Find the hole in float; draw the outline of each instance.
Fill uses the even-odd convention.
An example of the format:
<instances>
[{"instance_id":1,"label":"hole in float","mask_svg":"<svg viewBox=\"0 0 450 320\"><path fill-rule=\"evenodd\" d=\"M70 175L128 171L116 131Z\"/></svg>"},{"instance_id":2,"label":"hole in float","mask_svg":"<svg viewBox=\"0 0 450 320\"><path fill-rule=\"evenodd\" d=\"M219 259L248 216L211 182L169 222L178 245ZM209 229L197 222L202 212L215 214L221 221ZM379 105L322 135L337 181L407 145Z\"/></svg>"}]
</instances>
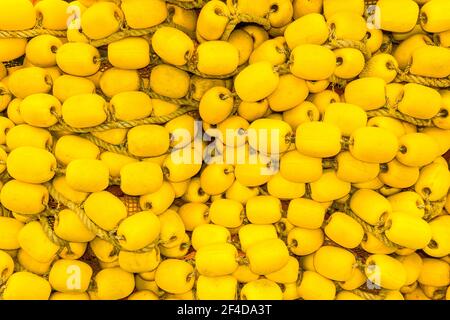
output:
<instances>
[{"instance_id":1,"label":"hole in float","mask_svg":"<svg viewBox=\"0 0 450 320\"><path fill-rule=\"evenodd\" d=\"M214 13L219 16L225 15L224 14L221 8L217 7L214 9Z\"/></svg>"},{"instance_id":2,"label":"hole in float","mask_svg":"<svg viewBox=\"0 0 450 320\"><path fill-rule=\"evenodd\" d=\"M431 189L427 187L422 189L422 193L426 196L432 195L431 194Z\"/></svg>"},{"instance_id":3,"label":"hole in float","mask_svg":"<svg viewBox=\"0 0 450 320\"><path fill-rule=\"evenodd\" d=\"M425 207L425 205L422 199L418 199L416 202L416 207L419 209L424 209Z\"/></svg>"},{"instance_id":4,"label":"hole in float","mask_svg":"<svg viewBox=\"0 0 450 320\"><path fill-rule=\"evenodd\" d=\"M426 25L428 22L428 17L426 13L425 12L421 12L419 18L420 21L422 25Z\"/></svg>"},{"instance_id":5,"label":"hole in float","mask_svg":"<svg viewBox=\"0 0 450 320\"><path fill-rule=\"evenodd\" d=\"M151 210L153 207L151 202L146 202L144 206L146 209L147 210Z\"/></svg>"},{"instance_id":6,"label":"hole in float","mask_svg":"<svg viewBox=\"0 0 450 320\"><path fill-rule=\"evenodd\" d=\"M449 111L446 109L441 109L439 113L439 117L444 118L450 117L449 116Z\"/></svg>"},{"instance_id":7,"label":"hole in float","mask_svg":"<svg viewBox=\"0 0 450 320\"><path fill-rule=\"evenodd\" d=\"M117 21L121 21L122 19L121 12L115 11L114 13L114 17Z\"/></svg>"},{"instance_id":8,"label":"hole in float","mask_svg":"<svg viewBox=\"0 0 450 320\"><path fill-rule=\"evenodd\" d=\"M277 4L273 4L270 8L270 10L272 13L280 11L279 10L279 5Z\"/></svg>"},{"instance_id":9,"label":"hole in float","mask_svg":"<svg viewBox=\"0 0 450 320\"><path fill-rule=\"evenodd\" d=\"M2 272L0 276L0 279L5 279L10 272L11 271L7 268L5 268Z\"/></svg>"},{"instance_id":10,"label":"hole in float","mask_svg":"<svg viewBox=\"0 0 450 320\"><path fill-rule=\"evenodd\" d=\"M52 86L53 84L53 80L51 76L50 75L46 75L44 78L44 80L47 85Z\"/></svg>"},{"instance_id":11,"label":"hole in float","mask_svg":"<svg viewBox=\"0 0 450 320\"><path fill-rule=\"evenodd\" d=\"M336 24L335 23L331 23L330 26L330 28L333 32L336 28Z\"/></svg>"},{"instance_id":12,"label":"hole in float","mask_svg":"<svg viewBox=\"0 0 450 320\"><path fill-rule=\"evenodd\" d=\"M176 12L176 11L175 7L171 6L169 8L168 6L168 11L167 11L169 16L173 16Z\"/></svg>"},{"instance_id":13,"label":"hole in float","mask_svg":"<svg viewBox=\"0 0 450 320\"><path fill-rule=\"evenodd\" d=\"M385 65L388 70L395 70L395 65L393 61L387 61Z\"/></svg>"},{"instance_id":14,"label":"hole in float","mask_svg":"<svg viewBox=\"0 0 450 320\"><path fill-rule=\"evenodd\" d=\"M408 148L406 146L402 145L399 150L400 153L405 154L408 152Z\"/></svg>"},{"instance_id":15,"label":"hole in float","mask_svg":"<svg viewBox=\"0 0 450 320\"><path fill-rule=\"evenodd\" d=\"M246 132L245 129L241 128L240 127L237 131L238 135L245 135Z\"/></svg>"},{"instance_id":16,"label":"hole in float","mask_svg":"<svg viewBox=\"0 0 450 320\"><path fill-rule=\"evenodd\" d=\"M392 226L392 220L390 219L388 219L384 225L384 229L385 231L389 230Z\"/></svg>"},{"instance_id":17,"label":"hole in float","mask_svg":"<svg viewBox=\"0 0 450 320\"><path fill-rule=\"evenodd\" d=\"M293 247L298 247L298 241L294 239L290 242L292 243L288 246Z\"/></svg>"},{"instance_id":18,"label":"hole in float","mask_svg":"<svg viewBox=\"0 0 450 320\"><path fill-rule=\"evenodd\" d=\"M439 247L438 243L434 240L431 240L428 245L429 248L433 249L437 249Z\"/></svg>"},{"instance_id":19,"label":"hole in float","mask_svg":"<svg viewBox=\"0 0 450 320\"><path fill-rule=\"evenodd\" d=\"M368 240L368 236L366 232L363 237L362 242L367 242Z\"/></svg>"}]
</instances>

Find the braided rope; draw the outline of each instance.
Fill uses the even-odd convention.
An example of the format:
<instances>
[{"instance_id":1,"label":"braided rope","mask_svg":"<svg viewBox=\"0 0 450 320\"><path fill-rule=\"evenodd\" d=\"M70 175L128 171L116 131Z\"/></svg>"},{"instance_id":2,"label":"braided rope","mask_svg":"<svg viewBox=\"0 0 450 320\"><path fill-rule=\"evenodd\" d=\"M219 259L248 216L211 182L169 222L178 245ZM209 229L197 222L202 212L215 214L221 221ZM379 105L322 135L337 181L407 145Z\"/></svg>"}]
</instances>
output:
<instances>
[{"instance_id":1,"label":"braided rope","mask_svg":"<svg viewBox=\"0 0 450 320\"><path fill-rule=\"evenodd\" d=\"M337 169L338 165L336 158L324 158L326 159L322 159L322 165L323 169Z\"/></svg>"},{"instance_id":2,"label":"braided rope","mask_svg":"<svg viewBox=\"0 0 450 320\"><path fill-rule=\"evenodd\" d=\"M382 53L391 54L394 48L394 45L391 36L389 36L388 39L383 42L379 50Z\"/></svg>"},{"instance_id":3,"label":"braided rope","mask_svg":"<svg viewBox=\"0 0 450 320\"><path fill-rule=\"evenodd\" d=\"M220 39L224 41L226 41L230 38L231 34L239 23L239 19L235 18L231 19L230 19Z\"/></svg>"},{"instance_id":4,"label":"braided rope","mask_svg":"<svg viewBox=\"0 0 450 320\"><path fill-rule=\"evenodd\" d=\"M342 136L341 141L341 146L342 150L347 151L348 151L350 147L353 143L351 139L349 138L351 137Z\"/></svg>"},{"instance_id":5,"label":"braided rope","mask_svg":"<svg viewBox=\"0 0 450 320\"><path fill-rule=\"evenodd\" d=\"M410 72L410 65L403 70L401 70L398 66L391 64L389 67L397 72L397 77L393 80L396 82L403 82L414 83L430 87L439 88L450 88L450 76L445 78L437 78L415 75Z\"/></svg>"},{"instance_id":6,"label":"braided rope","mask_svg":"<svg viewBox=\"0 0 450 320\"><path fill-rule=\"evenodd\" d=\"M62 121L60 118L60 123L55 125L48 128L48 130L53 131L68 131L76 133L83 133L98 132L105 131L113 129L126 129L135 127L140 125L151 124L163 124L182 115L198 110L196 107L183 107L167 115L155 117L150 117L142 119L137 120L121 121L115 121L104 123L100 125L94 127L84 128L77 128L70 126Z\"/></svg>"},{"instance_id":7,"label":"braided rope","mask_svg":"<svg viewBox=\"0 0 450 320\"><path fill-rule=\"evenodd\" d=\"M74 203L66 198L61 194L57 191L51 183L46 183L45 185L47 188L51 197L58 203L58 205L62 204L63 205L74 212L75 212L87 229L94 233L98 237L111 243L116 247L120 247L119 246L118 242L107 232L94 223L86 214L84 210L82 209L80 205Z\"/></svg>"},{"instance_id":8,"label":"braided rope","mask_svg":"<svg viewBox=\"0 0 450 320\"><path fill-rule=\"evenodd\" d=\"M155 26L147 28L139 29L124 28L123 30L116 32L105 38L101 39L94 40L90 40L90 44L95 47L100 47L128 37L137 37L154 34L158 29L164 27L170 27L178 29L182 31L187 34L190 38L195 39L196 37L195 33L179 25L172 22L166 22Z\"/></svg>"},{"instance_id":9,"label":"braided rope","mask_svg":"<svg viewBox=\"0 0 450 320\"><path fill-rule=\"evenodd\" d=\"M359 50L364 56L366 60L370 59L372 55L370 51L369 51L364 43L360 41L349 40L345 39L339 39L333 38L335 37L331 35L329 39L329 40L325 46L331 49L348 48L353 48Z\"/></svg>"},{"instance_id":10,"label":"braided rope","mask_svg":"<svg viewBox=\"0 0 450 320\"><path fill-rule=\"evenodd\" d=\"M384 116L396 118L396 119L401 120L420 127L433 127L434 125L432 119L428 120L418 119L404 114L394 109L393 109L385 107L375 110L368 111L366 112L368 116L369 117Z\"/></svg>"},{"instance_id":11,"label":"braided rope","mask_svg":"<svg viewBox=\"0 0 450 320\"><path fill-rule=\"evenodd\" d=\"M26 271L28 270L19 263L19 262L15 260L14 263L14 272L17 272ZM1 281L0 283L1 285Z\"/></svg>"},{"instance_id":12,"label":"braided rope","mask_svg":"<svg viewBox=\"0 0 450 320\"><path fill-rule=\"evenodd\" d=\"M124 251L130 251L121 247L120 243L118 242L118 238L115 234L115 230L108 232L102 229L89 218L83 209L81 205L76 204L66 198L55 189L52 183L46 183L45 185L48 190L50 195L58 204L58 206L62 205L75 212L81 221L85 226L89 230L95 234L99 238L108 242L113 245L115 252ZM148 252L153 250L157 247L160 242L159 239L154 242L143 248L132 252L139 253L143 253Z\"/></svg>"},{"instance_id":13,"label":"braided rope","mask_svg":"<svg viewBox=\"0 0 450 320\"><path fill-rule=\"evenodd\" d=\"M357 221L363 228L365 232L371 234L388 247L393 248L400 248L399 246L388 239L380 227L371 225L366 222L353 212L350 208L348 202L342 205L335 202L333 205L335 209L340 211L348 215Z\"/></svg>"},{"instance_id":14,"label":"braided rope","mask_svg":"<svg viewBox=\"0 0 450 320\"><path fill-rule=\"evenodd\" d=\"M270 195L268 191L262 187L259 187L257 188L260 195L264 195L265 196Z\"/></svg>"},{"instance_id":15,"label":"braided rope","mask_svg":"<svg viewBox=\"0 0 450 320\"><path fill-rule=\"evenodd\" d=\"M255 16L248 14L243 13L239 13L235 3L235 12L237 13L231 16L227 25L221 37L221 40L227 41L234 30L239 23L252 23L257 24L261 26L266 30L270 30L271 26L270 22L267 18Z\"/></svg>"},{"instance_id":16,"label":"braided rope","mask_svg":"<svg viewBox=\"0 0 450 320\"><path fill-rule=\"evenodd\" d=\"M438 88L449 88L450 86L450 77L444 78L434 78L414 75L410 73L406 72L400 71L397 76L395 80L395 82L404 82L420 84L426 86Z\"/></svg>"},{"instance_id":17,"label":"braided rope","mask_svg":"<svg viewBox=\"0 0 450 320\"><path fill-rule=\"evenodd\" d=\"M292 62L290 61L289 61L285 63L280 65L274 66L274 71L276 71L280 76L283 75L289 74L291 73L290 68Z\"/></svg>"},{"instance_id":18,"label":"braided rope","mask_svg":"<svg viewBox=\"0 0 450 320\"><path fill-rule=\"evenodd\" d=\"M426 200L425 203L425 211L424 220L429 221L441 215L444 209L447 200L446 196L441 199L437 201L433 201L433 202Z\"/></svg>"},{"instance_id":19,"label":"braided rope","mask_svg":"<svg viewBox=\"0 0 450 320\"><path fill-rule=\"evenodd\" d=\"M58 30L52 30L40 28L32 28L34 29L24 30L16 30L10 31L4 30L0 30L0 38L30 38L35 37L41 35L52 35L58 37L66 37L67 33L64 29L64 31Z\"/></svg>"},{"instance_id":20,"label":"braided rope","mask_svg":"<svg viewBox=\"0 0 450 320\"><path fill-rule=\"evenodd\" d=\"M328 80L333 86L337 86L339 88L343 88L347 85L350 80L345 79L337 77L337 76L333 74Z\"/></svg>"},{"instance_id":21,"label":"braided rope","mask_svg":"<svg viewBox=\"0 0 450 320\"><path fill-rule=\"evenodd\" d=\"M129 152L125 144L119 145L115 145L107 142L91 134L81 134L80 137L84 138L90 141L96 145L100 148L108 151L126 156L135 159L140 159L144 158L148 159L153 158L157 158L164 155L170 154L174 149L170 148L164 153L158 156L144 157L140 157L133 154ZM120 180L113 178L109 181L115 185L120 185Z\"/></svg>"},{"instance_id":22,"label":"braided rope","mask_svg":"<svg viewBox=\"0 0 450 320\"><path fill-rule=\"evenodd\" d=\"M366 232L370 233L383 243L385 245L388 247L393 248L400 248L398 245L389 240L383 232L382 233L379 227L372 226L363 220L353 212L350 210L346 210L345 213L355 219L359 223L360 223L364 230Z\"/></svg>"},{"instance_id":23,"label":"braided rope","mask_svg":"<svg viewBox=\"0 0 450 320\"><path fill-rule=\"evenodd\" d=\"M4 183L8 181L12 178L6 170L4 172L0 173L0 182L3 182Z\"/></svg>"},{"instance_id":24,"label":"braided rope","mask_svg":"<svg viewBox=\"0 0 450 320\"><path fill-rule=\"evenodd\" d=\"M129 152L125 145L115 145L107 142L91 134L82 134L81 137L86 139L90 141L99 147L107 151L108 151L123 155L136 159L140 159L139 157L134 155Z\"/></svg>"},{"instance_id":25,"label":"braided rope","mask_svg":"<svg viewBox=\"0 0 450 320\"><path fill-rule=\"evenodd\" d=\"M386 295L385 294L385 293L381 291L380 294L376 294L370 293L369 292L358 289L357 289L350 291L354 294L366 300L384 300Z\"/></svg>"},{"instance_id":26,"label":"braided rope","mask_svg":"<svg viewBox=\"0 0 450 320\"><path fill-rule=\"evenodd\" d=\"M0 216L6 217L10 217L11 215L11 211L6 208L2 205L0 203Z\"/></svg>"},{"instance_id":27,"label":"braided rope","mask_svg":"<svg viewBox=\"0 0 450 320\"><path fill-rule=\"evenodd\" d=\"M365 37L362 41L358 41L346 39L341 39L337 38L336 33L336 27L329 27L329 35L328 40L325 46L331 49L348 48L353 48L359 50L363 54L366 61L367 61L372 57L372 53L368 50L366 44L367 38Z\"/></svg>"},{"instance_id":28,"label":"braided rope","mask_svg":"<svg viewBox=\"0 0 450 320\"><path fill-rule=\"evenodd\" d=\"M242 71L247 65L248 64L244 64L239 66L232 72L228 74L222 75L212 75L200 72L197 68L196 62L194 58L193 60L189 61L187 65L181 66L176 66L177 68L182 70L193 74L203 78L210 79L228 79L233 77Z\"/></svg>"},{"instance_id":29,"label":"braided rope","mask_svg":"<svg viewBox=\"0 0 450 320\"><path fill-rule=\"evenodd\" d=\"M69 242L58 237L55 233L46 216L40 215L39 217L39 221L47 237L56 245L60 247L60 251L64 248L66 248L68 253L68 254L72 254L73 252L71 249L70 244Z\"/></svg>"},{"instance_id":30,"label":"braided rope","mask_svg":"<svg viewBox=\"0 0 450 320\"><path fill-rule=\"evenodd\" d=\"M158 94L151 90L147 88L143 88L142 85L140 91L146 93L149 97L153 99L157 99L172 103L173 104L186 106L197 107L198 109L198 102L190 99L182 98L184 99L179 99L171 98Z\"/></svg>"},{"instance_id":31,"label":"braided rope","mask_svg":"<svg viewBox=\"0 0 450 320\"><path fill-rule=\"evenodd\" d=\"M187 10L194 9L199 9L201 8L207 3L212 0L197 0L187 1L169 0L165 0L166 3L173 4L184 9L189 9Z\"/></svg>"}]
</instances>

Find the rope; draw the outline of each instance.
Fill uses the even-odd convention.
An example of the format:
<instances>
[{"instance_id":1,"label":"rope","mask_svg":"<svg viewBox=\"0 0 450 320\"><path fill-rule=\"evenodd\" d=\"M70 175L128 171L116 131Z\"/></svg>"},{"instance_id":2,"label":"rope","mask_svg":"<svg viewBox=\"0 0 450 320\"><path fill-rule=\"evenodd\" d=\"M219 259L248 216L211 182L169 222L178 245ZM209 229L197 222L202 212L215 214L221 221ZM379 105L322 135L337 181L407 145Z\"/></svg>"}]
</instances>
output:
<instances>
[{"instance_id":1,"label":"rope","mask_svg":"<svg viewBox=\"0 0 450 320\"><path fill-rule=\"evenodd\" d=\"M440 200L431 202L432 201L426 200L425 201L425 211L424 220L429 221L442 214L444 208L447 200L447 197L445 197L441 199Z\"/></svg>"},{"instance_id":2,"label":"rope","mask_svg":"<svg viewBox=\"0 0 450 320\"><path fill-rule=\"evenodd\" d=\"M336 203L332 204L334 205L335 209L347 214L348 215L357 221L363 228L366 233L370 233L385 245L388 247L395 248L399 248L399 246L388 239L381 228L378 226L373 226L369 224L363 220L350 209L348 203L342 204L344 205L339 205Z\"/></svg>"},{"instance_id":3,"label":"rope","mask_svg":"<svg viewBox=\"0 0 450 320\"><path fill-rule=\"evenodd\" d=\"M54 188L53 184L49 183L44 184L47 188L51 197L60 205L61 204L68 208L74 212L75 212L82 222L86 227L88 229L95 234L101 239L105 240L111 243L116 247L120 247L117 241L107 232L94 223L86 214L84 210L78 205L67 199Z\"/></svg>"},{"instance_id":4,"label":"rope","mask_svg":"<svg viewBox=\"0 0 450 320\"><path fill-rule=\"evenodd\" d=\"M234 18L230 20L226 26L226 27L223 34L222 35L221 40L227 41L230 38L231 34L239 23L239 19L238 18Z\"/></svg>"},{"instance_id":5,"label":"rope","mask_svg":"<svg viewBox=\"0 0 450 320\"><path fill-rule=\"evenodd\" d=\"M10 180L12 178L6 170L0 174L0 182L6 182Z\"/></svg>"},{"instance_id":6,"label":"rope","mask_svg":"<svg viewBox=\"0 0 450 320\"><path fill-rule=\"evenodd\" d=\"M184 9L189 9L187 10L194 9L199 9L203 7L206 3L210 1L211 0L194 0L186 2L187 1L169 0L165 0L167 4L168 3L173 4L180 7Z\"/></svg>"},{"instance_id":7,"label":"rope","mask_svg":"<svg viewBox=\"0 0 450 320\"><path fill-rule=\"evenodd\" d=\"M366 60L366 61L370 59L372 55L371 55L370 51L368 51L366 46L363 42L359 41L340 39L336 39L331 36L326 46L327 47L331 49L348 48L353 48L358 50L362 52Z\"/></svg>"},{"instance_id":8,"label":"rope","mask_svg":"<svg viewBox=\"0 0 450 320\"><path fill-rule=\"evenodd\" d=\"M39 221L44 231L47 236L53 243L61 248L60 250L61 252L61 249L66 248L68 254L72 254L73 252L71 249L70 244L69 242L62 239L57 236L54 231L52 226L49 221L49 217L44 216L40 215L39 217Z\"/></svg>"},{"instance_id":9,"label":"rope","mask_svg":"<svg viewBox=\"0 0 450 320\"><path fill-rule=\"evenodd\" d=\"M281 76L282 75L290 74L291 73L290 68L292 61L289 61L285 63L280 65L274 66L274 70Z\"/></svg>"},{"instance_id":10,"label":"rope","mask_svg":"<svg viewBox=\"0 0 450 320\"><path fill-rule=\"evenodd\" d=\"M244 64L239 66L232 72L228 74L222 75L211 75L200 72L197 68L197 62L195 57L193 57L193 59L187 63L187 65L180 66L176 66L177 68L182 70L193 74L203 78L210 79L226 79L234 77L236 75L242 71L247 65L248 64Z\"/></svg>"},{"instance_id":11,"label":"rope","mask_svg":"<svg viewBox=\"0 0 450 320\"><path fill-rule=\"evenodd\" d=\"M261 187L258 187L258 192L259 190L260 195L266 195L264 196L270 195L267 190Z\"/></svg>"},{"instance_id":12,"label":"rope","mask_svg":"<svg viewBox=\"0 0 450 320\"><path fill-rule=\"evenodd\" d=\"M137 159L141 159L140 158L134 155L129 152L125 145L115 145L107 142L91 134L82 134L81 137L86 139L90 141L99 147L105 150Z\"/></svg>"},{"instance_id":13,"label":"rope","mask_svg":"<svg viewBox=\"0 0 450 320\"><path fill-rule=\"evenodd\" d=\"M435 78L413 75L413 74L400 71L397 76L395 80L395 82L406 82L419 84L430 87L441 88L446 88L450 87L450 77L444 78Z\"/></svg>"},{"instance_id":14,"label":"rope","mask_svg":"<svg viewBox=\"0 0 450 320\"><path fill-rule=\"evenodd\" d=\"M235 2L234 6L234 10L236 13L230 17L229 21L222 35L221 40L227 41L234 30L239 23L252 23L257 24L261 26L266 30L270 30L271 26L270 22L267 18L263 17L256 16L244 13L239 13L237 9L237 5Z\"/></svg>"},{"instance_id":15,"label":"rope","mask_svg":"<svg viewBox=\"0 0 450 320\"><path fill-rule=\"evenodd\" d=\"M335 158L325 158L327 159L322 159L322 167L325 169L337 169L338 165L338 164Z\"/></svg>"},{"instance_id":16,"label":"rope","mask_svg":"<svg viewBox=\"0 0 450 320\"><path fill-rule=\"evenodd\" d=\"M341 139L341 146L342 150L349 150L350 146L350 145L354 144L353 143L349 137L343 136Z\"/></svg>"},{"instance_id":17,"label":"rope","mask_svg":"<svg viewBox=\"0 0 450 320\"><path fill-rule=\"evenodd\" d=\"M10 217L11 215L11 211L6 208L2 205L0 205L0 216L6 217Z\"/></svg>"},{"instance_id":18,"label":"rope","mask_svg":"<svg viewBox=\"0 0 450 320\"><path fill-rule=\"evenodd\" d=\"M14 263L14 272L29 271L24 267L19 263L19 262L15 260Z\"/></svg>"},{"instance_id":19,"label":"rope","mask_svg":"<svg viewBox=\"0 0 450 320\"><path fill-rule=\"evenodd\" d=\"M146 157L140 157L133 154L129 152L125 144L119 145L115 145L107 142L91 134L81 134L80 136L90 141L99 147L105 150L130 157L130 158L139 159L145 158L146 159L157 158L161 156L169 154L176 149L170 148L164 153L158 156ZM110 182L116 185L120 185L120 180L111 179Z\"/></svg>"},{"instance_id":20,"label":"rope","mask_svg":"<svg viewBox=\"0 0 450 320\"><path fill-rule=\"evenodd\" d=\"M345 79L337 77L336 75L333 75L328 79L332 85L333 86L335 86L339 88L345 88L345 87L348 83L350 80Z\"/></svg>"},{"instance_id":21,"label":"rope","mask_svg":"<svg viewBox=\"0 0 450 320\"><path fill-rule=\"evenodd\" d=\"M446 88L450 87L450 76L445 78L435 78L415 75L410 72L410 66L406 66L405 70L401 70L398 66L390 65L389 67L397 72L397 76L394 81L397 82L404 82L420 84L425 86L439 88Z\"/></svg>"},{"instance_id":22,"label":"rope","mask_svg":"<svg viewBox=\"0 0 450 320\"><path fill-rule=\"evenodd\" d=\"M95 47L100 47L128 37L138 37L153 34L159 29L163 27L172 27L180 30L187 34L190 38L195 39L196 37L195 33L179 25L169 21L152 27L141 29L136 29L126 28L111 35L105 38L96 40L90 40L90 44Z\"/></svg>"},{"instance_id":23,"label":"rope","mask_svg":"<svg viewBox=\"0 0 450 320\"><path fill-rule=\"evenodd\" d=\"M366 45L364 41L368 41L367 40L366 36L363 40L363 41L358 41L346 39L338 39L336 36L336 28L334 27L330 27L329 33L329 37L328 41L325 46L333 50L333 49L346 48L353 48L359 50L364 56L366 61L367 61L372 57L372 53L368 50Z\"/></svg>"},{"instance_id":24,"label":"rope","mask_svg":"<svg viewBox=\"0 0 450 320\"><path fill-rule=\"evenodd\" d=\"M110 177L109 180L109 184L115 186L120 186L121 182L121 181L120 177Z\"/></svg>"},{"instance_id":25,"label":"rope","mask_svg":"<svg viewBox=\"0 0 450 320\"><path fill-rule=\"evenodd\" d=\"M388 54L391 54L393 50L393 43L392 38L390 35L388 38L384 40L379 50L380 50L380 52Z\"/></svg>"},{"instance_id":26,"label":"rope","mask_svg":"<svg viewBox=\"0 0 450 320\"><path fill-rule=\"evenodd\" d=\"M114 252L124 251L128 251L130 250L123 249L118 241L119 239L116 235L116 229L108 232L101 228L90 219L82 208L82 205L78 205L74 203L67 199L58 192L54 187L52 183L46 183L45 185L47 188L51 197L58 203L58 208L61 204L76 213L79 218L86 227L98 237L103 240L107 241L114 246ZM151 251L155 249L159 243L159 240L154 241L156 242L150 244L143 248L132 252L139 253L143 253ZM46 231L46 232L51 240L56 242L61 240L55 235L50 233ZM70 250L70 247L67 249Z\"/></svg>"},{"instance_id":27,"label":"rope","mask_svg":"<svg viewBox=\"0 0 450 320\"><path fill-rule=\"evenodd\" d=\"M428 120L418 119L404 114L394 109L388 108L389 107L385 107L375 110L368 111L366 112L368 116L369 117L384 116L396 118L396 119L401 120L420 127L433 127L434 125L432 119Z\"/></svg>"},{"instance_id":28,"label":"rope","mask_svg":"<svg viewBox=\"0 0 450 320\"><path fill-rule=\"evenodd\" d=\"M164 101L179 105L195 107L198 107L199 102L189 99L179 99L171 98L158 94L151 90L147 88L142 88L139 90L147 94L150 98L155 99L163 100Z\"/></svg>"},{"instance_id":29,"label":"rope","mask_svg":"<svg viewBox=\"0 0 450 320\"><path fill-rule=\"evenodd\" d=\"M380 294L376 294L370 293L369 292L358 289L357 289L350 291L354 294L357 295L362 298L366 300L384 300L385 298L385 294L384 292L380 292Z\"/></svg>"},{"instance_id":30,"label":"rope","mask_svg":"<svg viewBox=\"0 0 450 320\"><path fill-rule=\"evenodd\" d=\"M12 31L0 30L0 38L30 38L38 36L47 34L48 35L52 35L58 37L66 37L67 34L65 30L64 31L56 30L52 30L40 28L32 28L34 29L24 30L17 30Z\"/></svg>"},{"instance_id":31,"label":"rope","mask_svg":"<svg viewBox=\"0 0 450 320\"><path fill-rule=\"evenodd\" d=\"M171 120L183 115L197 110L197 107L182 107L171 113L167 115L155 117L151 117L137 120L121 121L115 121L104 123L100 125L94 127L84 128L77 128L70 126L62 121L60 118L60 123L55 125L48 128L48 130L53 131L68 131L76 133L83 133L98 132L121 128L124 129L132 128L140 125L151 124L164 124Z\"/></svg>"}]
</instances>

